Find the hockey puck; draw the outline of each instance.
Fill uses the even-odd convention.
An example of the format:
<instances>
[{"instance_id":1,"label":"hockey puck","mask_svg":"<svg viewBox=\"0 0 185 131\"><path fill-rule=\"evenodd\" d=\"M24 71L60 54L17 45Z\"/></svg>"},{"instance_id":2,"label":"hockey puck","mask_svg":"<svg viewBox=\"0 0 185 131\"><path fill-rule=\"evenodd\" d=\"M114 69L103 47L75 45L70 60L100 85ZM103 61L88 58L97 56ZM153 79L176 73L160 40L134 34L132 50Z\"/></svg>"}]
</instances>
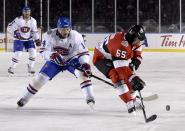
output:
<instances>
[{"instance_id":1,"label":"hockey puck","mask_svg":"<svg viewBox=\"0 0 185 131\"><path fill-rule=\"evenodd\" d=\"M170 105L166 105L166 111L170 111Z\"/></svg>"}]
</instances>

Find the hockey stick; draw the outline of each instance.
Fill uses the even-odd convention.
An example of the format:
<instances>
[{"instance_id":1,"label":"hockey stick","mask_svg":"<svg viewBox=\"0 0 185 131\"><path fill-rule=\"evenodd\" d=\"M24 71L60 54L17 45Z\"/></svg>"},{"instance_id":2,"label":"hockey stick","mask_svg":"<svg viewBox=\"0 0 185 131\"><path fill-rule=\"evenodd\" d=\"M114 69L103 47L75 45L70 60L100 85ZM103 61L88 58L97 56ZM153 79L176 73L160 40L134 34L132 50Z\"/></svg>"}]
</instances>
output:
<instances>
[{"instance_id":1,"label":"hockey stick","mask_svg":"<svg viewBox=\"0 0 185 131\"><path fill-rule=\"evenodd\" d=\"M141 100L142 108L143 113L144 117L146 123L153 121L157 118L157 115L155 114L147 118L144 104L143 103L143 98L140 91L138 91L139 95L141 99L139 100Z\"/></svg>"},{"instance_id":2,"label":"hockey stick","mask_svg":"<svg viewBox=\"0 0 185 131\"><path fill-rule=\"evenodd\" d=\"M144 103L143 105L143 101L144 99L147 100L148 98L148 102L150 100L157 99L158 97L158 95L156 94L146 97L147 98L143 98L140 91L138 91L140 98L142 106L142 109L144 117L146 123L153 121L157 118L157 115L155 114L147 118ZM103 81L103 82L108 84L114 87L115 87L113 84L107 81L92 74L91 75L91 76L101 81ZM83 71L82 69L78 69L77 67L78 70Z\"/></svg>"},{"instance_id":3,"label":"hockey stick","mask_svg":"<svg viewBox=\"0 0 185 131\"><path fill-rule=\"evenodd\" d=\"M153 121L157 118L157 115L155 114L147 118L144 104L143 103L143 98L140 91L138 89L138 91L140 98L142 106L143 115L146 123ZM104 82L105 83L106 83L111 86L115 87L113 84L107 81L92 74L91 73L91 77L93 77L99 80ZM85 71L80 68L75 68L78 70L82 72L83 72Z\"/></svg>"},{"instance_id":4,"label":"hockey stick","mask_svg":"<svg viewBox=\"0 0 185 131\"><path fill-rule=\"evenodd\" d=\"M92 77L101 81L115 88L114 84L111 83L99 77L92 74L91 73L91 77Z\"/></svg>"},{"instance_id":5,"label":"hockey stick","mask_svg":"<svg viewBox=\"0 0 185 131\"><path fill-rule=\"evenodd\" d=\"M101 81L113 87L115 87L114 84L111 83L99 77L92 74L89 76L92 77ZM78 70L82 72L84 72L84 70L78 67L74 67L73 65L68 65L72 67L73 67Z\"/></svg>"},{"instance_id":6,"label":"hockey stick","mask_svg":"<svg viewBox=\"0 0 185 131\"><path fill-rule=\"evenodd\" d=\"M157 94L154 94L144 97L143 98L144 101L152 101L158 99L158 95ZM91 78L92 77L105 83L115 88L114 84L111 83L95 75L91 74ZM78 70L82 72L83 72L85 71L80 68L76 68ZM69 66L71 66L75 68L75 67L71 65Z\"/></svg>"},{"instance_id":7,"label":"hockey stick","mask_svg":"<svg viewBox=\"0 0 185 131\"><path fill-rule=\"evenodd\" d=\"M154 94L144 97L141 98L145 101L152 101L158 99L158 95L157 94ZM99 77L92 74L91 73L91 77L92 77L101 81L115 88L115 86L111 83L101 78L99 78Z\"/></svg>"},{"instance_id":8,"label":"hockey stick","mask_svg":"<svg viewBox=\"0 0 185 131\"><path fill-rule=\"evenodd\" d=\"M143 98L139 89L138 91L140 98L142 106L143 115L146 123L153 121L157 118L157 115L156 114L152 115L151 116L147 118L145 108L143 101ZM133 65L133 71L135 74L135 68ZM145 82L144 85L145 87Z\"/></svg>"},{"instance_id":9,"label":"hockey stick","mask_svg":"<svg viewBox=\"0 0 185 131\"><path fill-rule=\"evenodd\" d=\"M154 94L141 98L145 101L152 101L158 99L158 95L157 94ZM115 86L111 83L101 78L99 78L99 77L92 74L91 77L92 77L101 81L115 88Z\"/></svg>"},{"instance_id":10,"label":"hockey stick","mask_svg":"<svg viewBox=\"0 0 185 131\"><path fill-rule=\"evenodd\" d=\"M155 100L159 98L158 94L154 94L147 96L143 97L143 100L146 101L151 101Z\"/></svg>"},{"instance_id":11,"label":"hockey stick","mask_svg":"<svg viewBox=\"0 0 185 131\"><path fill-rule=\"evenodd\" d=\"M146 97L142 97L142 100L145 101L150 101L158 99L158 94L154 94ZM135 66L132 67L134 74L136 71Z\"/></svg>"}]
</instances>

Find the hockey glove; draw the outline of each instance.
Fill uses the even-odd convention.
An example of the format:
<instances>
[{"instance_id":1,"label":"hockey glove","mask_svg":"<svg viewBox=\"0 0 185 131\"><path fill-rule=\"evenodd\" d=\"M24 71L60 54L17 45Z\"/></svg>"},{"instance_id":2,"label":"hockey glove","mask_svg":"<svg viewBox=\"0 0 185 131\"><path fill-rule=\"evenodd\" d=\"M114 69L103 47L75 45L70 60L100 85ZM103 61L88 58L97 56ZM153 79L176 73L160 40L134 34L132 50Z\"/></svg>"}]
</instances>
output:
<instances>
[{"instance_id":1,"label":"hockey glove","mask_svg":"<svg viewBox=\"0 0 185 131\"><path fill-rule=\"evenodd\" d=\"M139 91L143 89L145 85L145 83L140 77L136 76L133 78L132 77L131 84L131 85L134 91L138 90Z\"/></svg>"},{"instance_id":2,"label":"hockey glove","mask_svg":"<svg viewBox=\"0 0 185 131\"><path fill-rule=\"evenodd\" d=\"M84 72L84 76L87 77L91 77L92 74L90 65L87 63L86 63L82 65L82 69Z\"/></svg>"},{"instance_id":3,"label":"hockey glove","mask_svg":"<svg viewBox=\"0 0 185 131\"><path fill-rule=\"evenodd\" d=\"M37 39L36 41L35 39L36 46L41 46L41 40Z\"/></svg>"},{"instance_id":4,"label":"hockey glove","mask_svg":"<svg viewBox=\"0 0 185 131\"><path fill-rule=\"evenodd\" d=\"M141 61L137 59L132 59L131 63L129 65L130 69L133 71L135 67L135 69L136 71L139 67L141 63Z\"/></svg>"},{"instance_id":5,"label":"hockey glove","mask_svg":"<svg viewBox=\"0 0 185 131\"><path fill-rule=\"evenodd\" d=\"M54 52L56 53L52 53L51 57L50 55L50 60L56 64L60 66L64 66L65 62L63 56L58 52Z\"/></svg>"},{"instance_id":6,"label":"hockey glove","mask_svg":"<svg viewBox=\"0 0 185 131\"><path fill-rule=\"evenodd\" d=\"M15 38L20 39L21 39L21 35L17 29L15 32L14 30L14 34Z\"/></svg>"}]
</instances>

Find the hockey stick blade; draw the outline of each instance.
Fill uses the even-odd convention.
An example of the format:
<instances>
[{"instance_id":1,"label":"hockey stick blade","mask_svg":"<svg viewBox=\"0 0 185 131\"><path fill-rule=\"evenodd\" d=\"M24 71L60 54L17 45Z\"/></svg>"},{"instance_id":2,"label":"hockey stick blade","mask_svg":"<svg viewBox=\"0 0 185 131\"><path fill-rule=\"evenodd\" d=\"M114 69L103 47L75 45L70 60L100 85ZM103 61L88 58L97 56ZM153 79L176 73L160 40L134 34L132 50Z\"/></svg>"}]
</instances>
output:
<instances>
[{"instance_id":1,"label":"hockey stick blade","mask_svg":"<svg viewBox=\"0 0 185 131\"><path fill-rule=\"evenodd\" d=\"M94 105L91 101L88 105L91 111L95 111Z\"/></svg>"},{"instance_id":2,"label":"hockey stick blade","mask_svg":"<svg viewBox=\"0 0 185 131\"><path fill-rule=\"evenodd\" d=\"M143 97L144 102L145 101L151 101L155 100L159 98L158 94L154 94L149 96Z\"/></svg>"},{"instance_id":3,"label":"hockey stick blade","mask_svg":"<svg viewBox=\"0 0 185 131\"><path fill-rule=\"evenodd\" d=\"M144 118L146 123L153 121L157 118L157 115L155 114L147 118L144 104L143 103L143 98L140 91L138 91L139 95L141 99L140 98L141 101L143 114Z\"/></svg>"},{"instance_id":4,"label":"hockey stick blade","mask_svg":"<svg viewBox=\"0 0 185 131\"><path fill-rule=\"evenodd\" d=\"M157 115L155 114L146 119L146 123L153 121L157 118Z\"/></svg>"}]
</instances>

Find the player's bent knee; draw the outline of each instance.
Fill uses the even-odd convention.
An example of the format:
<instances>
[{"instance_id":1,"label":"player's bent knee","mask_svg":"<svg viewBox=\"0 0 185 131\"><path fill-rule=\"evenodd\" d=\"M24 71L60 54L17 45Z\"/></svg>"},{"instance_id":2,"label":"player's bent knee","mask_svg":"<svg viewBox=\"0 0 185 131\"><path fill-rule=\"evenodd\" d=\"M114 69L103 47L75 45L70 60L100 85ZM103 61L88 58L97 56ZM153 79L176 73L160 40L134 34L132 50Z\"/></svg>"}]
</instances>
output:
<instances>
[{"instance_id":1,"label":"player's bent knee","mask_svg":"<svg viewBox=\"0 0 185 131\"><path fill-rule=\"evenodd\" d=\"M111 69L108 74L108 76L114 84L115 83L116 83L120 81L119 76L116 70L115 69Z\"/></svg>"},{"instance_id":2,"label":"player's bent knee","mask_svg":"<svg viewBox=\"0 0 185 131\"><path fill-rule=\"evenodd\" d=\"M22 51L17 51L15 52L13 57L18 60L22 54Z\"/></svg>"},{"instance_id":3,"label":"player's bent knee","mask_svg":"<svg viewBox=\"0 0 185 131\"><path fill-rule=\"evenodd\" d=\"M32 48L30 48L29 51L29 57L31 58L35 58L36 56L36 49Z\"/></svg>"},{"instance_id":4,"label":"player's bent knee","mask_svg":"<svg viewBox=\"0 0 185 131\"><path fill-rule=\"evenodd\" d=\"M114 68L112 61L111 61L107 59L103 59L98 61L95 63L95 65L99 71L105 75L105 76L109 78L108 76L108 72L112 69Z\"/></svg>"}]
</instances>

